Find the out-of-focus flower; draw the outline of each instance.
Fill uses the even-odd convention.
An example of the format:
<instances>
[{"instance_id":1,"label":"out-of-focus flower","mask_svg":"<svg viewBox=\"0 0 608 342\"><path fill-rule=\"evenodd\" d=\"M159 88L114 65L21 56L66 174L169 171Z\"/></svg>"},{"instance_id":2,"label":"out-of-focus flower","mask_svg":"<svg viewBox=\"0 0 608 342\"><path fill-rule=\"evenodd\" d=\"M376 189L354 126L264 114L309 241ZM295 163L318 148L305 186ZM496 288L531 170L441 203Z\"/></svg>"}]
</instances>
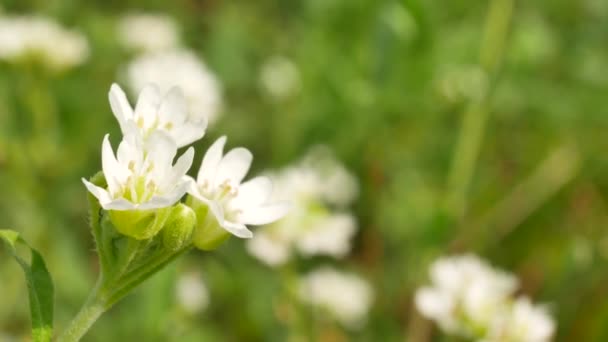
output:
<instances>
[{"instance_id":1,"label":"out-of-focus flower","mask_svg":"<svg viewBox=\"0 0 608 342\"><path fill-rule=\"evenodd\" d=\"M514 302L512 297L516 289L517 281L515 277L492 267L473 255L442 258L433 263L430 273L433 286L420 288L415 295L415 302L418 309L425 317L435 320L445 332L482 341L543 341L547 339L526 339L526 337L538 337L545 333L551 336L553 329L553 324L543 310L530 306L529 301L525 298L518 299ZM522 325L528 319L530 324L538 324L538 331Z\"/></svg>"},{"instance_id":2,"label":"out-of-focus flower","mask_svg":"<svg viewBox=\"0 0 608 342\"><path fill-rule=\"evenodd\" d=\"M415 298L417 307L423 315L436 321L446 332L461 334L467 336L475 335L477 331L482 330L489 325L489 320L501 310L516 287L517 283L515 277L494 269L473 255L465 255L446 258L442 258L433 263L430 271L432 283L432 287L425 287L418 291Z\"/></svg>"},{"instance_id":3,"label":"out-of-focus flower","mask_svg":"<svg viewBox=\"0 0 608 342\"><path fill-rule=\"evenodd\" d=\"M189 180L185 175L192 163L194 152L192 146L172 165L177 149L173 140L162 132L156 131L143 143L134 135L125 136L119 146L115 156L109 141L109 134L105 136L102 146L102 168L108 186L106 190L83 179L84 183L90 192L97 198L104 209L117 211L130 210L149 210L172 206L184 195L189 185Z\"/></svg>"},{"instance_id":4,"label":"out-of-focus flower","mask_svg":"<svg viewBox=\"0 0 608 342\"><path fill-rule=\"evenodd\" d=\"M488 335L490 336L483 341L491 342L495 341L506 342L546 342L550 341L555 329L555 324L552 318L543 307L533 305L527 297L520 297L513 302L511 306L505 313L505 315L496 319L496 323L490 328Z\"/></svg>"},{"instance_id":5,"label":"out-of-focus flower","mask_svg":"<svg viewBox=\"0 0 608 342\"><path fill-rule=\"evenodd\" d=\"M300 77L299 72L295 64L287 58L283 56L272 56L262 65L260 73L260 82L264 90L266 90L273 98L280 99L286 98L300 90Z\"/></svg>"},{"instance_id":6,"label":"out-of-focus flower","mask_svg":"<svg viewBox=\"0 0 608 342\"><path fill-rule=\"evenodd\" d=\"M176 295L179 305L186 311L191 314L195 314L204 310L209 304L209 292L199 273L191 272L179 276L176 286Z\"/></svg>"},{"instance_id":7,"label":"out-of-focus flower","mask_svg":"<svg viewBox=\"0 0 608 342\"><path fill-rule=\"evenodd\" d=\"M0 18L0 59L16 62L31 58L42 63L52 69L61 70L68 69L84 62L90 53L86 38L79 32L72 30L65 29L56 22L48 18L21 16L5 16Z\"/></svg>"},{"instance_id":8,"label":"out-of-focus flower","mask_svg":"<svg viewBox=\"0 0 608 342\"><path fill-rule=\"evenodd\" d=\"M290 213L284 218L259 230L252 240L248 241L247 250L257 258L271 266L281 265L287 261L294 249L306 256L319 255L327 255L339 258L347 255L351 248L351 240L356 232L356 219L342 209L353 201L358 192L357 182L351 174L332 157L326 149L319 148L312 151L300 163L270 175L274 185L273 197L278 200L288 201L292 203Z\"/></svg>"},{"instance_id":9,"label":"out-of-focus flower","mask_svg":"<svg viewBox=\"0 0 608 342\"><path fill-rule=\"evenodd\" d=\"M175 50L160 52L148 53L136 58L126 67L126 79L131 92L138 93L143 90L145 86L151 83L157 84L163 94L176 85L182 90L188 105L188 112L198 121L205 119L211 124L217 119L221 105L221 94L219 82L213 74L194 53L186 50Z\"/></svg>"},{"instance_id":10,"label":"out-of-focus flower","mask_svg":"<svg viewBox=\"0 0 608 342\"><path fill-rule=\"evenodd\" d=\"M458 103L470 100L478 100L484 95L488 87L488 77L481 67L477 66L459 66L447 69L440 73L436 85L439 94L449 103Z\"/></svg>"},{"instance_id":11,"label":"out-of-focus flower","mask_svg":"<svg viewBox=\"0 0 608 342\"><path fill-rule=\"evenodd\" d=\"M346 326L353 328L360 327L365 320L373 299L373 292L371 286L362 278L353 274L346 274L327 267L324 267L311 272L301 279L299 294L302 301L310 304L328 312L334 318Z\"/></svg>"},{"instance_id":12,"label":"out-of-focus flower","mask_svg":"<svg viewBox=\"0 0 608 342\"><path fill-rule=\"evenodd\" d=\"M144 139L155 131L162 131L171 137L179 147L185 146L203 137L207 125L206 118L192 115L188 111L187 105L181 90L177 87L172 88L162 96L158 87L153 84L149 84L143 88L139 95L135 110L130 105L125 94L118 85L112 84L109 97L112 110L119 123L124 136L134 131Z\"/></svg>"},{"instance_id":13,"label":"out-of-focus flower","mask_svg":"<svg viewBox=\"0 0 608 342\"><path fill-rule=\"evenodd\" d=\"M177 25L171 18L163 15L138 13L140 14L130 14L123 17L118 26L118 33L120 41L125 47L136 50L145 51L155 51L171 49L179 45L179 37Z\"/></svg>"},{"instance_id":14,"label":"out-of-focus flower","mask_svg":"<svg viewBox=\"0 0 608 342\"><path fill-rule=\"evenodd\" d=\"M241 238L252 238L252 233L248 230L246 225L261 225L270 223L282 217L287 213L288 205L283 202L269 202L272 189L271 181L265 177L257 177L241 184L249 169L252 159L252 155L247 149L240 147L231 150L224 155L223 150L227 137L221 137L211 146L204 156L196 181L192 183L189 193L197 200L205 204L209 211L207 215L212 217L223 229ZM198 229L195 233L194 239L195 245L201 247L212 234L205 229Z\"/></svg>"}]
</instances>

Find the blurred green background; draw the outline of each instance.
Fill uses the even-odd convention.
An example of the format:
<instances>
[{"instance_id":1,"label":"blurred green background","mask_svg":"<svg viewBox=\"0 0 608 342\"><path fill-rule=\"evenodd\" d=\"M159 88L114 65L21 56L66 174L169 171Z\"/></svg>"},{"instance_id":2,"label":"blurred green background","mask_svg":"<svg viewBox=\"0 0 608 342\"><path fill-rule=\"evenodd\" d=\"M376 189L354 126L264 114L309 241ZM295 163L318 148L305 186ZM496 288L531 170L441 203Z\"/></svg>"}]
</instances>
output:
<instances>
[{"instance_id":1,"label":"blurred green background","mask_svg":"<svg viewBox=\"0 0 608 342\"><path fill-rule=\"evenodd\" d=\"M105 132L117 138L120 133L106 98L111 83L120 79L120 70L135 56L119 44L115 26L123 15L137 11L164 14L177 21L184 45L196 52L222 83L223 107L220 119L196 145L198 163L204 151L216 137L227 134L230 146L246 146L254 153L253 173L284 166L299 159L311 146L325 143L358 179L362 193L353 208L359 223L354 249L346 260L297 259L297 270L307 270L320 263L333 263L364 276L374 287L375 299L366 325L354 330L330 324L316 324L306 328L306 334L314 341L441 341L448 340L417 314L411 302L415 288L427 282L427 265L440 254L473 251L520 277L522 293L550 306L558 325L556 341L604 341L608 339L608 202L608 135L608 2L601 0L560 0L516 1L509 16L509 0L476 1L368 0L202 0L148 1L2 0L3 15L32 14L50 17L87 35L91 56L80 66L58 74L4 62L0 64L0 226L17 230L45 256L56 286L56 327L60 332L84 300L98 273L93 243L87 224L86 191L79 178L95 174L100 167L100 143ZM90 341L288 341L293 329L283 307L290 304L281 287L281 274L248 255L241 240L234 238L213 253L191 253L152 279L103 317L84 340ZM0 338L25 340L29 329L27 298L22 272L4 250L0 248ZM299 89L290 97L274 98L260 85L260 72L267 60L278 55L290 59L298 69ZM177 307L174 292L177 274L194 270L202 274L210 291L210 306L200 314L188 315Z\"/></svg>"}]
</instances>

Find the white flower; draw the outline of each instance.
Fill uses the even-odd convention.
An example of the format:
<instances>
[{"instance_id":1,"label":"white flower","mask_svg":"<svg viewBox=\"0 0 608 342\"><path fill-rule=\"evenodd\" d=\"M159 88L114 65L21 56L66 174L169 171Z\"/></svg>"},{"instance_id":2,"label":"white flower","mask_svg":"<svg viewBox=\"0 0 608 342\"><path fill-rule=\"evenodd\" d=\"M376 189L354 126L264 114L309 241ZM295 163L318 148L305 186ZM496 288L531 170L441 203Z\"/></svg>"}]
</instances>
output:
<instances>
[{"instance_id":1,"label":"white flower","mask_svg":"<svg viewBox=\"0 0 608 342\"><path fill-rule=\"evenodd\" d=\"M345 274L327 267L323 267L312 272L307 275L302 279L299 294L302 301L326 310L336 319L346 326L354 328L361 325L365 320L373 299L372 287L363 279L353 274Z\"/></svg>"},{"instance_id":2,"label":"white flower","mask_svg":"<svg viewBox=\"0 0 608 342\"><path fill-rule=\"evenodd\" d=\"M504 309L517 285L517 280L511 275L494 269L473 255L466 255L440 259L431 266L431 272L432 287L425 287L416 292L415 302L420 312L425 316L436 321L446 332L459 334L465 336L475 335L479 331L483 331L489 327L493 318Z\"/></svg>"},{"instance_id":3,"label":"white flower","mask_svg":"<svg viewBox=\"0 0 608 342\"><path fill-rule=\"evenodd\" d=\"M247 242L247 248L248 252L263 262L270 266L278 266L284 264L289 259L290 253L290 245L282 236L274 235L267 230L259 230L252 239Z\"/></svg>"},{"instance_id":4,"label":"white flower","mask_svg":"<svg viewBox=\"0 0 608 342\"><path fill-rule=\"evenodd\" d=\"M260 72L260 80L261 84L264 88L273 98L280 99L286 98L299 90L300 86L300 76L297 68L292 61L282 56L273 56L266 61L263 65Z\"/></svg>"},{"instance_id":5,"label":"white flower","mask_svg":"<svg viewBox=\"0 0 608 342\"><path fill-rule=\"evenodd\" d=\"M135 109L131 107L124 92L117 84L112 84L109 94L109 98L112 110L120 125L123 134L127 135L135 131L140 136L144 138L159 130L164 132L174 140L178 147L185 146L203 137L207 124L205 118L194 116L188 112L187 106L181 90L175 86L162 95L157 85L150 84L144 87L139 95Z\"/></svg>"},{"instance_id":6,"label":"white flower","mask_svg":"<svg viewBox=\"0 0 608 342\"><path fill-rule=\"evenodd\" d=\"M274 187L272 198L278 201L289 201L292 205L290 212L286 217L274 223L261 228L254 238L248 242L248 251L254 256L270 266L277 266L286 262L294 250L305 256L326 255L338 258L346 256L351 248L351 241L355 234L357 227L355 217L342 209L355 199L358 192L357 182L351 174L332 157L327 148L318 148L313 150L298 164L270 174Z\"/></svg>"},{"instance_id":7,"label":"white flower","mask_svg":"<svg viewBox=\"0 0 608 342\"><path fill-rule=\"evenodd\" d=\"M176 290L176 295L178 302L182 308L184 308L188 313L193 314L197 313L205 309L209 304L209 293L207 288L200 275L194 271L180 276L177 281Z\"/></svg>"},{"instance_id":8,"label":"white flower","mask_svg":"<svg viewBox=\"0 0 608 342\"><path fill-rule=\"evenodd\" d=\"M488 334L490 336L485 340L489 342L495 341L506 342L546 342L550 341L555 329L555 323L547 312L546 309L540 306L534 306L527 297L521 297L514 301L504 317L497 318L495 323Z\"/></svg>"},{"instance_id":9,"label":"white flower","mask_svg":"<svg viewBox=\"0 0 608 342\"><path fill-rule=\"evenodd\" d=\"M319 218L309 230L303 231L301 235L295 242L298 249L303 255L311 256L316 255L327 255L339 258L346 256L350 252L351 246L351 241L356 231L356 222L354 216L347 214L336 214Z\"/></svg>"},{"instance_id":10,"label":"white flower","mask_svg":"<svg viewBox=\"0 0 608 342\"><path fill-rule=\"evenodd\" d=\"M187 102L189 113L198 121L205 119L210 123L214 123L218 116L221 105L221 97L220 84L213 74L193 52L185 50L176 50L144 54L132 61L126 68L126 80L132 93L138 93L149 83L157 84L163 93L176 86L182 89Z\"/></svg>"},{"instance_id":11,"label":"white flower","mask_svg":"<svg viewBox=\"0 0 608 342\"><path fill-rule=\"evenodd\" d=\"M130 210L146 210L163 208L174 205L185 193L189 185L189 180L185 175L192 163L194 152L193 148L189 148L177 161L174 166L172 163L177 151L177 147L171 139L161 132L157 131L151 134L144 145L133 135L125 136L119 146L115 156L109 141L109 135L105 136L102 146L102 168L107 184L107 190L95 185L84 179L83 181L89 191L97 198L104 209L121 211Z\"/></svg>"},{"instance_id":12,"label":"white flower","mask_svg":"<svg viewBox=\"0 0 608 342\"><path fill-rule=\"evenodd\" d=\"M248 230L246 225L263 225L274 221L282 217L287 213L288 207L287 203L269 203L269 199L272 189L271 181L265 177L257 177L241 184L249 169L252 159L252 154L246 149L241 147L230 150L227 154L223 156L223 150L227 137L221 137L209 148L204 157L195 183L193 182L189 192L194 197L207 205L220 226L230 233L242 238L252 238L252 233Z\"/></svg>"},{"instance_id":13,"label":"white flower","mask_svg":"<svg viewBox=\"0 0 608 342\"><path fill-rule=\"evenodd\" d=\"M122 18L118 27L118 32L121 43L128 48L145 51L155 51L169 49L173 48L179 45L179 36L176 24L171 18L163 15L147 14L130 14Z\"/></svg>"},{"instance_id":14,"label":"white flower","mask_svg":"<svg viewBox=\"0 0 608 342\"><path fill-rule=\"evenodd\" d=\"M81 33L63 28L56 22L48 18L22 16L6 17L0 17L0 58L13 62L30 57L37 58L51 68L56 69L66 69L83 63L88 56L89 52L87 40Z\"/></svg>"}]
</instances>

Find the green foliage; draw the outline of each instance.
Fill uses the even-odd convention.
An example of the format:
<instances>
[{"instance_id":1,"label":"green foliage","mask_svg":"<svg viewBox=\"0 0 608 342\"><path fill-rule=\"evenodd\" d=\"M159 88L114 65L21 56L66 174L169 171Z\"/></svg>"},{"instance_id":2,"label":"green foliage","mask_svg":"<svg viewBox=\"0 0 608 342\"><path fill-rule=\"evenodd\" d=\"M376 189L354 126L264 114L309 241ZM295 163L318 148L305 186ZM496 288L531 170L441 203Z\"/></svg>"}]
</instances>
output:
<instances>
[{"instance_id":1,"label":"green foliage","mask_svg":"<svg viewBox=\"0 0 608 342\"><path fill-rule=\"evenodd\" d=\"M30 309L30 313L32 328L32 338L34 342L50 342L53 335L54 291L52 280L42 257L39 252L29 246L21 237L17 232L10 230L0 230L0 237L5 243L9 250L21 267L25 275L29 295ZM30 263L18 255L17 248L19 244L25 246L31 251L31 258Z\"/></svg>"}]
</instances>

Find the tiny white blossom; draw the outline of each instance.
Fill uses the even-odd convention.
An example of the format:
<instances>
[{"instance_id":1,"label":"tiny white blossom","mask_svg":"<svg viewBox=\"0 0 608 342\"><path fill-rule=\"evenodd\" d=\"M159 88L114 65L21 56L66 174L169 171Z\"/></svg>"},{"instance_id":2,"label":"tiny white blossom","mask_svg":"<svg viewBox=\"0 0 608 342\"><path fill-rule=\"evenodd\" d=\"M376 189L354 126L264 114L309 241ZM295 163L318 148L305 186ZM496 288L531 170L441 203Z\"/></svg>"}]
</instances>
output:
<instances>
[{"instance_id":1,"label":"tiny white blossom","mask_svg":"<svg viewBox=\"0 0 608 342\"><path fill-rule=\"evenodd\" d=\"M425 287L417 291L415 301L418 309L425 316L436 321L447 332L470 337L479 331L484 331L491 323L492 318L502 311L517 286L517 280L511 275L493 268L472 254L447 258L442 258L433 263L431 270L432 287Z\"/></svg>"},{"instance_id":2,"label":"tiny white blossom","mask_svg":"<svg viewBox=\"0 0 608 342\"><path fill-rule=\"evenodd\" d=\"M364 322L373 300L373 292L371 286L363 279L353 274L346 274L327 267L323 267L313 271L301 280L299 295L302 301L325 310L337 320L346 326L353 328L360 327Z\"/></svg>"},{"instance_id":3,"label":"tiny white blossom","mask_svg":"<svg viewBox=\"0 0 608 342\"><path fill-rule=\"evenodd\" d=\"M109 93L109 98L112 110L120 125L122 132L126 135L135 131L140 136L145 138L155 131L163 131L175 141L178 147L185 146L203 137L207 124L205 118L195 116L188 112L188 108L181 90L177 87L170 88L166 93L161 93L157 85L151 84L144 87L139 95L135 109L131 107L124 92L117 84L113 84Z\"/></svg>"},{"instance_id":4,"label":"tiny white blossom","mask_svg":"<svg viewBox=\"0 0 608 342\"><path fill-rule=\"evenodd\" d=\"M107 184L107 189L102 188L83 179L85 186L99 201L101 206L106 210L145 210L163 208L175 204L185 193L189 185L189 180L185 175L192 163L194 151L191 146L177 161L174 166L172 163L177 151L177 147L174 141L160 131L156 131L143 143L133 135L125 136L119 146L115 156L109 141L109 135L105 136L102 146L102 168Z\"/></svg>"},{"instance_id":5,"label":"tiny white blossom","mask_svg":"<svg viewBox=\"0 0 608 342\"><path fill-rule=\"evenodd\" d=\"M89 55L89 48L86 38L80 32L66 29L56 22L48 18L32 16L5 16L0 18L0 59L15 62L28 57L38 58L41 62L53 69L67 69L83 63Z\"/></svg>"},{"instance_id":6,"label":"tiny white blossom","mask_svg":"<svg viewBox=\"0 0 608 342\"><path fill-rule=\"evenodd\" d=\"M223 150L227 137L221 137L211 146L204 156L196 181L192 183L189 193L194 197L207 205L220 226L230 233L242 238L252 238L252 233L248 230L246 225L261 225L270 223L282 217L287 213L288 205L283 202L269 202L272 186L271 181L265 177L257 177L245 182L241 183L248 171L252 160L252 154L246 149L241 147L233 149L224 155Z\"/></svg>"},{"instance_id":7,"label":"tiny white blossom","mask_svg":"<svg viewBox=\"0 0 608 342\"><path fill-rule=\"evenodd\" d=\"M138 13L139 14L130 14L123 17L120 21L118 27L118 33L120 41L125 47L136 50L145 51L154 51L170 49L179 45L179 37L177 25L174 20L169 17L163 15Z\"/></svg>"},{"instance_id":8,"label":"tiny white blossom","mask_svg":"<svg viewBox=\"0 0 608 342\"><path fill-rule=\"evenodd\" d=\"M247 242L247 251L258 259L270 266L278 266L284 264L289 259L290 253L290 246L288 241L285 241L284 237L275 235L268 230L261 229L257 231L254 237Z\"/></svg>"},{"instance_id":9,"label":"tiny white blossom","mask_svg":"<svg viewBox=\"0 0 608 342\"><path fill-rule=\"evenodd\" d=\"M286 98L298 91L300 87L300 77L298 69L292 61L285 57L281 56L273 56L266 61L262 66L260 73L260 83L264 88L273 98L280 99Z\"/></svg>"},{"instance_id":10,"label":"tiny white blossom","mask_svg":"<svg viewBox=\"0 0 608 342\"><path fill-rule=\"evenodd\" d=\"M555 330L555 323L544 307L533 305L527 297L520 297L515 300L503 316L498 318L491 328L485 341L490 342L494 341L509 342L546 342L550 341Z\"/></svg>"},{"instance_id":11,"label":"tiny white blossom","mask_svg":"<svg viewBox=\"0 0 608 342\"><path fill-rule=\"evenodd\" d=\"M314 223L309 230L303 231L301 235L295 242L298 249L303 255L311 256L316 255L328 255L337 258L341 258L345 256L350 252L351 246L351 241L356 231L356 222L354 216L347 214L337 214L319 218L313 221Z\"/></svg>"},{"instance_id":12,"label":"tiny white blossom","mask_svg":"<svg viewBox=\"0 0 608 342\"><path fill-rule=\"evenodd\" d=\"M182 308L191 314L194 314L203 311L209 304L209 292L200 275L195 272L180 275L177 281L176 290L176 295L178 302Z\"/></svg>"},{"instance_id":13,"label":"tiny white blossom","mask_svg":"<svg viewBox=\"0 0 608 342\"><path fill-rule=\"evenodd\" d=\"M305 256L324 255L340 258L345 256L350 252L352 240L356 232L357 224L353 215L344 211L344 207L351 203L356 197L358 189L356 180L344 167L337 162L325 148L316 148L297 164L270 174L274 185L273 198L278 201L288 201L293 204L290 212L285 218L261 228L253 239L247 242L249 251L252 255L270 266L277 266L286 262L295 250Z\"/></svg>"},{"instance_id":14,"label":"tiny white blossom","mask_svg":"<svg viewBox=\"0 0 608 342\"><path fill-rule=\"evenodd\" d=\"M126 79L131 93L139 93L150 83L157 84L163 93L176 86L181 89L185 97L190 115L198 121L205 119L211 124L217 120L221 106L221 91L219 82L215 76L193 52L186 50L173 50L145 54L136 58L126 68Z\"/></svg>"}]
</instances>

